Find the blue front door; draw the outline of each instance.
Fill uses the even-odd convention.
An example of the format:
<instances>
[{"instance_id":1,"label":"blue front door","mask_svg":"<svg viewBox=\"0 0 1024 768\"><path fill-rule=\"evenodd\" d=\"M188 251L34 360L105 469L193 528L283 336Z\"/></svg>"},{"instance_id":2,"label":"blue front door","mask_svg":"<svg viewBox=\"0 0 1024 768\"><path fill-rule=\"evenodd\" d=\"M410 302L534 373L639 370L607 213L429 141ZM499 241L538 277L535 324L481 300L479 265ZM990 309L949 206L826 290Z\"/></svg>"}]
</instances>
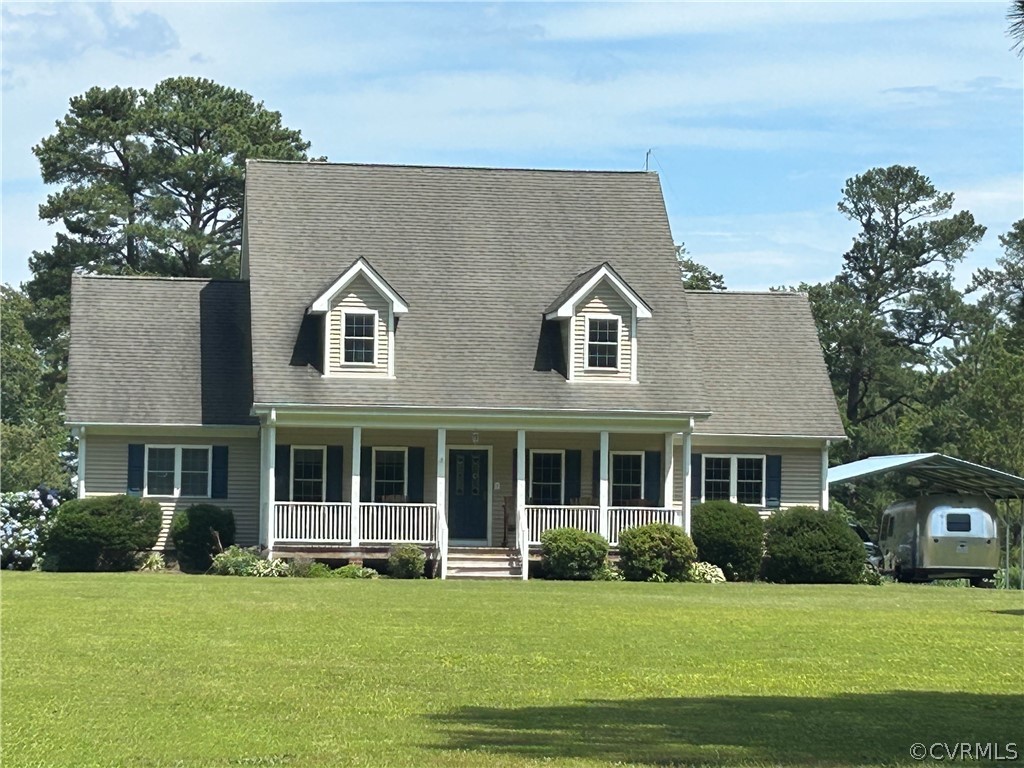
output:
<instances>
[{"instance_id":1,"label":"blue front door","mask_svg":"<svg viewBox=\"0 0 1024 768\"><path fill-rule=\"evenodd\" d=\"M488 530L488 454L487 450L469 449L451 449L449 453L448 506L449 539L457 541L486 541Z\"/></svg>"}]
</instances>

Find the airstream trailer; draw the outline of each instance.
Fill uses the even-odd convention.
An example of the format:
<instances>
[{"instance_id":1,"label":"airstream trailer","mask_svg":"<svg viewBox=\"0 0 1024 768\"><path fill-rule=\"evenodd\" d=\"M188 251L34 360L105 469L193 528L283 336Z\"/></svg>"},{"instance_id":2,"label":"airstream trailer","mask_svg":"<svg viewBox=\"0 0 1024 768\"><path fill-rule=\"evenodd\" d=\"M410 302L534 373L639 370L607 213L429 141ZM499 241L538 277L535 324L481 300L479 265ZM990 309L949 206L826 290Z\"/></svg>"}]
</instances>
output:
<instances>
[{"instance_id":1,"label":"airstream trailer","mask_svg":"<svg viewBox=\"0 0 1024 768\"><path fill-rule=\"evenodd\" d=\"M977 587L993 577L999 567L999 549L996 524L996 511L992 502L982 496L932 495L896 503L887 508L882 517L878 540L883 556L881 571L901 581L922 581L967 578Z\"/></svg>"}]
</instances>

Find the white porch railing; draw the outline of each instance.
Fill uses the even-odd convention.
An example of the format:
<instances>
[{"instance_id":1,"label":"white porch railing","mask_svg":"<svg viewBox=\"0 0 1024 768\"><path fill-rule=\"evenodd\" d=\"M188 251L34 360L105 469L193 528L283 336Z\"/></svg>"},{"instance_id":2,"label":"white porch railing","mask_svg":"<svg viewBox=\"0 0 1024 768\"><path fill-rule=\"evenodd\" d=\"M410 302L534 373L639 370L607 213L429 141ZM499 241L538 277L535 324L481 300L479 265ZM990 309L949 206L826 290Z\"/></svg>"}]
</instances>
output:
<instances>
[{"instance_id":1,"label":"white porch railing","mask_svg":"<svg viewBox=\"0 0 1024 768\"><path fill-rule=\"evenodd\" d=\"M292 502L275 502L275 541L284 543L293 542L337 543L350 541L351 507L349 503L334 502L322 503Z\"/></svg>"},{"instance_id":2,"label":"white porch railing","mask_svg":"<svg viewBox=\"0 0 1024 768\"><path fill-rule=\"evenodd\" d=\"M652 523L658 523L677 524L676 515L676 510L669 508L639 507L609 507L609 534L608 541L611 546L617 546L619 542L619 536L622 531L631 528Z\"/></svg>"},{"instance_id":3,"label":"white porch railing","mask_svg":"<svg viewBox=\"0 0 1024 768\"><path fill-rule=\"evenodd\" d=\"M528 529L528 541L530 545L540 545L540 537L545 531L556 528L570 527L593 532L599 532L600 514L600 508L596 506L551 506L529 505L525 507L525 516Z\"/></svg>"},{"instance_id":4,"label":"white porch railing","mask_svg":"<svg viewBox=\"0 0 1024 768\"><path fill-rule=\"evenodd\" d=\"M437 542L437 506L433 504L389 503L360 503L360 540L365 543L403 543L432 544Z\"/></svg>"}]
</instances>

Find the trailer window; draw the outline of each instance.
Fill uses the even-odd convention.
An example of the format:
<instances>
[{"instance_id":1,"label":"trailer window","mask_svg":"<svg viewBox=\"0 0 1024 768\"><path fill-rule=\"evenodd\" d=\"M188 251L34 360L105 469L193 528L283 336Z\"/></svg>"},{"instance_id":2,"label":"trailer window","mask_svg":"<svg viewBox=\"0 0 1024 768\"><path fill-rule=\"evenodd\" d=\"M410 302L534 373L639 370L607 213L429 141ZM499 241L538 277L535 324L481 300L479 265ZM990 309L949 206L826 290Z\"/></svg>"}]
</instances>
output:
<instances>
[{"instance_id":1,"label":"trailer window","mask_svg":"<svg viewBox=\"0 0 1024 768\"><path fill-rule=\"evenodd\" d=\"M949 513L946 517L946 530L949 532L970 532L971 528L971 515L963 513Z\"/></svg>"}]
</instances>

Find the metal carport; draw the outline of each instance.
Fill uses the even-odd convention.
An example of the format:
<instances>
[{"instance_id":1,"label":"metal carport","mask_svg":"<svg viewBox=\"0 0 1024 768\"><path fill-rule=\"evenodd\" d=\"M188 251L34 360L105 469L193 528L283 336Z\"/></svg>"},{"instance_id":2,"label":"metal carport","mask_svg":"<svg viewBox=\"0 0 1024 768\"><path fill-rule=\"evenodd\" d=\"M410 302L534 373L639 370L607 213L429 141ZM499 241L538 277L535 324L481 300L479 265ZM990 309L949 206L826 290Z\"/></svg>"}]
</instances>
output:
<instances>
[{"instance_id":1,"label":"metal carport","mask_svg":"<svg viewBox=\"0 0 1024 768\"><path fill-rule=\"evenodd\" d=\"M890 455L871 457L828 469L828 485L852 482L873 476L894 472L917 479L922 493L950 493L983 495L994 501L1006 501L1006 517L1002 520L1006 528L1006 541L1004 567L1009 570L1010 501L1016 499L1022 527L1024 531L1024 478L960 459L937 453ZM1024 542L1021 544L1021 569L1024 574Z\"/></svg>"}]
</instances>

